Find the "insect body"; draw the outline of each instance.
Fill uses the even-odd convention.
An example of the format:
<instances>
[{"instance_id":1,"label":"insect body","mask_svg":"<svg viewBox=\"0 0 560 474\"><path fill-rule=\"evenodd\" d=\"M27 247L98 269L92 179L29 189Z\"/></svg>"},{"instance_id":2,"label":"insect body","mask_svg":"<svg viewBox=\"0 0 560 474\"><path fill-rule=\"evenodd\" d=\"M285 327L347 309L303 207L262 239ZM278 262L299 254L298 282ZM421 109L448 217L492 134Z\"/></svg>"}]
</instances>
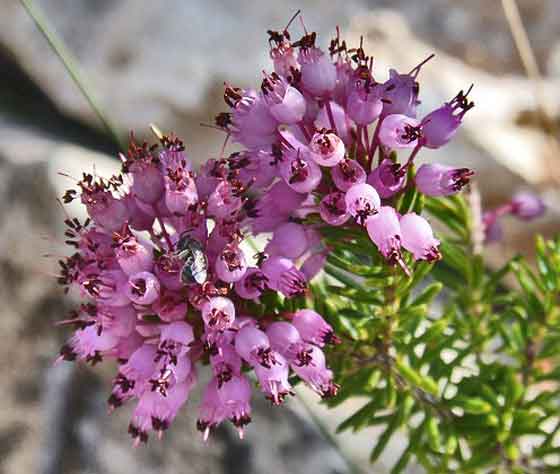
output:
<instances>
[{"instance_id":1,"label":"insect body","mask_svg":"<svg viewBox=\"0 0 560 474\"><path fill-rule=\"evenodd\" d=\"M208 262L202 246L200 242L187 235L183 234L180 238L177 244L177 255L184 263L184 264L181 270L181 281L186 284L190 284L194 283L203 284L207 278Z\"/></svg>"}]
</instances>

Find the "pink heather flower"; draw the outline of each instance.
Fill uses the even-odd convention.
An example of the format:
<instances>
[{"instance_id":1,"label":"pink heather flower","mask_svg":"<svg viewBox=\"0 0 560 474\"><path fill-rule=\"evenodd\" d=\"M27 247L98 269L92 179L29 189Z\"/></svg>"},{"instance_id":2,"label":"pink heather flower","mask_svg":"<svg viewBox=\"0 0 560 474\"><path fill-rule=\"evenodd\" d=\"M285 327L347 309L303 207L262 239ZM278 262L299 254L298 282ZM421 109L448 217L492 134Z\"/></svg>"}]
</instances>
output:
<instances>
[{"instance_id":1,"label":"pink heather flower","mask_svg":"<svg viewBox=\"0 0 560 474\"><path fill-rule=\"evenodd\" d=\"M162 342L160 345L160 349L164 346L169 347L169 342L172 342L175 347L178 344L182 346L185 350L188 350L188 346L194 341L193 331L190 325L183 321L177 321L164 325L161 334L160 338Z\"/></svg>"},{"instance_id":2,"label":"pink heather flower","mask_svg":"<svg viewBox=\"0 0 560 474\"><path fill-rule=\"evenodd\" d=\"M235 308L233 303L230 299L223 297L213 297L202 308L202 317L207 327L213 330L219 331L223 331L231 327L235 319Z\"/></svg>"},{"instance_id":3,"label":"pink heather flower","mask_svg":"<svg viewBox=\"0 0 560 474\"><path fill-rule=\"evenodd\" d=\"M419 87L416 81L416 74L399 74L395 69L390 69L390 79L380 86L383 96L383 106L382 117L386 117L393 114L400 114L412 117L416 117L416 108L419 103L418 98Z\"/></svg>"},{"instance_id":4,"label":"pink heather flower","mask_svg":"<svg viewBox=\"0 0 560 474\"><path fill-rule=\"evenodd\" d=\"M329 56L315 46L310 48L301 48L298 59L301 66L301 81L305 90L315 97L327 97L333 92L336 85L337 71Z\"/></svg>"},{"instance_id":5,"label":"pink heather flower","mask_svg":"<svg viewBox=\"0 0 560 474\"><path fill-rule=\"evenodd\" d=\"M142 244L128 231L122 236L118 235L116 239L115 255L120 266L124 273L130 275L144 271L150 271L153 267L153 249Z\"/></svg>"},{"instance_id":6,"label":"pink heather flower","mask_svg":"<svg viewBox=\"0 0 560 474\"><path fill-rule=\"evenodd\" d=\"M321 201L319 207L319 212L322 219L327 223L334 226L339 226L344 224L350 217L350 215L347 211L347 205L345 199L345 194L342 192L336 191L326 195Z\"/></svg>"},{"instance_id":7,"label":"pink heather flower","mask_svg":"<svg viewBox=\"0 0 560 474\"><path fill-rule=\"evenodd\" d=\"M206 385L199 408L199 416L197 422L197 429L202 432L204 441L208 439L209 433L223 421L226 419L227 415L226 409L218 394L218 382L216 378L214 378Z\"/></svg>"},{"instance_id":8,"label":"pink heather flower","mask_svg":"<svg viewBox=\"0 0 560 474\"><path fill-rule=\"evenodd\" d=\"M240 376L241 372L242 360L231 344L226 344L220 346L215 355L211 355L210 360L212 366L212 370L217 382L219 388L225 383L231 380L235 376Z\"/></svg>"},{"instance_id":9,"label":"pink heather flower","mask_svg":"<svg viewBox=\"0 0 560 474\"><path fill-rule=\"evenodd\" d=\"M271 48L270 55L271 59L273 60L274 70L277 74L286 78L291 78L294 71L298 72L300 67L296 57L294 48L292 48L288 40L282 39L275 47Z\"/></svg>"},{"instance_id":10,"label":"pink heather flower","mask_svg":"<svg viewBox=\"0 0 560 474\"><path fill-rule=\"evenodd\" d=\"M91 361L95 363L101 361L101 354L115 347L119 339L117 335L108 330L101 330L95 325L90 325L82 329L77 330L67 344L62 347L59 358L65 360L73 360L78 359Z\"/></svg>"},{"instance_id":11,"label":"pink heather flower","mask_svg":"<svg viewBox=\"0 0 560 474\"><path fill-rule=\"evenodd\" d=\"M353 186L357 184L361 184L366 182L367 176L363 168L356 160L344 159L338 163L338 165L331 169L331 176L336 187L341 191L345 192Z\"/></svg>"},{"instance_id":12,"label":"pink heather flower","mask_svg":"<svg viewBox=\"0 0 560 474\"><path fill-rule=\"evenodd\" d=\"M176 291L182 288L184 284L181 280L181 271L185 263L176 255L164 254L157 259L154 266L154 272L161 284L170 290Z\"/></svg>"},{"instance_id":13,"label":"pink heather flower","mask_svg":"<svg viewBox=\"0 0 560 474\"><path fill-rule=\"evenodd\" d=\"M307 281L304 274L299 270L295 266L291 260L281 257L271 256L262 264L261 268L268 281L268 287L274 290L280 291L284 295L289 298L304 294L307 289Z\"/></svg>"},{"instance_id":14,"label":"pink heather flower","mask_svg":"<svg viewBox=\"0 0 560 474\"><path fill-rule=\"evenodd\" d=\"M117 307L113 306L100 306L97 307L97 315L101 323L103 330L108 329L111 334L120 337L127 337L135 330L137 319L137 314L133 306L129 305Z\"/></svg>"},{"instance_id":15,"label":"pink heather flower","mask_svg":"<svg viewBox=\"0 0 560 474\"><path fill-rule=\"evenodd\" d=\"M408 213L400 218L402 244L404 248L411 252L416 260L423 260L432 261L440 259L441 255L438 249L440 241L434 238L432 229L429 223L422 217L414 213Z\"/></svg>"},{"instance_id":16,"label":"pink heather flower","mask_svg":"<svg viewBox=\"0 0 560 474\"><path fill-rule=\"evenodd\" d=\"M382 199L387 199L393 196L402 190L406 183L406 169L402 167L398 164L388 159L384 159L379 166L372 171L368 178L367 183L374 187Z\"/></svg>"},{"instance_id":17,"label":"pink heather flower","mask_svg":"<svg viewBox=\"0 0 560 474\"><path fill-rule=\"evenodd\" d=\"M265 394L266 398L271 401L274 405L280 405L284 400L287 395L291 393L291 386L288 380L290 366L281 354L274 354L275 364L269 367L264 367L260 365L255 367L255 370L261 391Z\"/></svg>"},{"instance_id":18,"label":"pink heather flower","mask_svg":"<svg viewBox=\"0 0 560 474\"><path fill-rule=\"evenodd\" d=\"M450 166L439 164L423 164L418 170L415 177L415 182L417 187L420 192L429 196L448 196L457 193L468 183L470 178L475 173L467 168L454 168Z\"/></svg>"},{"instance_id":19,"label":"pink heather flower","mask_svg":"<svg viewBox=\"0 0 560 474\"><path fill-rule=\"evenodd\" d=\"M511 202L511 214L524 220L530 220L542 216L546 209L544 202L536 195L528 192L521 192L514 196Z\"/></svg>"},{"instance_id":20,"label":"pink heather flower","mask_svg":"<svg viewBox=\"0 0 560 474\"><path fill-rule=\"evenodd\" d=\"M306 102L302 94L294 87L289 84L286 80L275 73L270 74L264 78L261 88L264 100L268 106L271 114L278 122L290 125L300 122L304 118L306 107Z\"/></svg>"},{"instance_id":21,"label":"pink heather flower","mask_svg":"<svg viewBox=\"0 0 560 474\"><path fill-rule=\"evenodd\" d=\"M242 279L235 283L235 290L238 296L245 299L257 300L267 287L268 278L264 274L259 268L249 268L246 272Z\"/></svg>"},{"instance_id":22,"label":"pink heather flower","mask_svg":"<svg viewBox=\"0 0 560 474\"><path fill-rule=\"evenodd\" d=\"M127 208L128 220L128 224L132 229L140 231L151 230L153 227L155 216L151 215L147 213L141 209L136 201L136 198L130 194L126 194L122 200L125 204Z\"/></svg>"},{"instance_id":23,"label":"pink heather flower","mask_svg":"<svg viewBox=\"0 0 560 474\"><path fill-rule=\"evenodd\" d=\"M119 270L108 270L95 274L88 274L80 282L82 293L86 296L93 298L98 302L110 306L124 306L130 304L130 300L128 294L128 276Z\"/></svg>"},{"instance_id":24,"label":"pink heather flower","mask_svg":"<svg viewBox=\"0 0 560 474\"><path fill-rule=\"evenodd\" d=\"M284 158L280 165L280 172L286 183L295 191L299 193L308 193L315 189L321 181L322 174L320 168L313 160L309 158L309 154L300 149L296 150L290 150L284 153Z\"/></svg>"},{"instance_id":25,"label":"pink heather flower","mask_svg":"<svg viewBox=\"0 0 560 474\"><path fill-rule=\"evenodd\" d=\"M86 207L88 214L96 224L110 231L117 231L121 229L124 222L128 221L128 208L126 204L123 200L115 198L108 190L87 189L82 191L82 202Z\"/></svg>"},{"instance_id":26,"label":"pink heather flower","mask_svg":"<svg viewBox=\"0 0 560 474\"><path fill-rule=\"evenodd\" d=\"M379 196L375 189L369 185L364 183L362 184L357 184L348 189L345 198L348 213L355 217L357 221L360 225L364 225L368 217L377 213L381 204Z\"/></svg>"},{"instance_id":27,"label":"pink heather flower","mask_svg":"<svg viewBox=\"0 0 560 474\"><path fill-rule=\"evenodd\" d=\"M340 105L333 101L329 101L328 105L323 105L319 110L314 123L317 130L325 129L330 130L332 129L341 140L346 144L350 144L352 141L352 137L350 132L352 125L350 120L346 113L345 109ZM332 114L332 120L331 120L331 112Z\"/></svg>"},{"instance_id":28,"label":"pink heather flower","mask_svg":"<svg viewBox=\"0 0 560 474\"><path fill-rule=\"evenodd\" d=\"M348 115L357 125L366 126L378 119L382 112L384 105L381 99L379 88L363 81L359 81L354 87L348 97L347 108Z\"/></svg>"},{"instance_id":29,"label":"pink heather flower","mask_svg":"<svg viewBox=\"0 0 560 474\"><path fill-rule=\"evenodd\" d=\"M310 255L304 262L300 269L307 281L311 281L324 267L326 262L327 256L327 251L322 251L317 253Z\"/></svg>"},{"instance_id":30,"label":"pink heather flower","mask_svg":"<svg viewBox=\"0 0 560 474\"><path fill-rule=\"evenodd\" d=\"M142 305L149 305L155 302L159 298L160 290L160 283L154 274L145 271L131 275L129 279L126 293L128 298L134 303Z\"/></svg>"},{"instance_id":31,"label":"pink heather flower","mask_svg":"<svg viewBox=\"0 0 560 474\"><path fill-rule=\"evenodd\" d=\"M198 195L194 179L192 177L190 172L186 171L183 168L179 167L175 169L169 168L165 180L165 203L170 212L174 214L183 214L192 206L198 202Z\"/></svg>"},{"instance_id":32,"label":"pink heather flower","mask_svg":"<svg viewBox=\"0 0 560 474\"><path fill-rule=\"evenodd\" d=\"M215 267L216 275L223 281L229 283L237 282L244 276L247 269L247 264L242 250L236 244L232 243L225 246L224 248L216 260Z\"/></svg>"},{"instance_id":33,"label":"pink heather flower","mask_svg":"<svg viewBox=\"0 0 560 474\"><path fill-rule=\"evenodd\" d=\"M227 87L224 96L228 104L232 109L232 119L233 123L232 134L235 140L250 149L258 148L273 144L276 138L277 121L271 114L267 105L262 96L252 91L247 92L243 94L242 91Z\"/></svg>"},{"instance_id":34,"label":"pink heather flower","mask_svg":"<svg viewBox=\"0 0 560 474\"><path fill-rule=\"evenodd\" d=\"M461 91L450 102L446 103L423 118L422 123L422 136L419 143L428 148L438 148L448 143L455 134L463 118L467 111L474 107L474 103L468 101L467 96L472 89L472 85L465 94Z\"/></svg>"},{"instance_id":35,"label":"pink heather flower","mask_svg":"<svg viewBox=\"0 0 560 474\"><path fill-rule=\"evenodd\" d=\"M217 391L219 400L227 418L231 421L238 430L240 438L243 438L243 429L251 420L251 409L250 405L251 393L251 386L245 376L234 376L232 379L222 385Z\"/></svg>"},{"instance_id":36,"label":"pink heather flower","mask_svg":"<svg viewBox=\"0 0 560 474\"><path fill-rule=\"evenodd\" d=\"M253 233L267 232L271 232L282 223L286 222L293 213L298 209L305 199L306 195L297 192L282 180L276 183L260 198L255 207L251 212L251 224Z\"/></svg>"},{"instance_id":37,"label":"pink heather flower","mask_svg":"<svg viewBox=\"0 0 560 474\"><path fill-rule=\"evenodd\" d=\"M261 365L268 368L275 364L275 356L270 346L268 338L264 332L254 327L248 326L244 326L237 334L235 338L235 349L240 356L252 366Z\"/></svg>"},{"instance_id":38,"label":"pink heather flower","mask_svg":"<svg viewBox=\"0 0 560 474\"><path fill-rule=\"evenodd\" d=\"M140 396L147 390L149 390L148 380L154 372L156 367L156 355L157 347L152 344L144 344L133 352L126 363L120 366L118 375L114 378L112 393L108 400L109 408L114 409L120 406L126 401L135 396Z\"/></svg>"},{"instance_id":39,"label":"pink heather flower","mask_svg":"<svg viewBox=\"0 0 560 474\"><path fill-rule=\"evenodd\" d=\"M336 395L339 387L333 381L333 376L332 371L327 368L324 354L321 349L308 343L306 347L307 355L309 359L308 363L302 365L298 365L293 363L291 365L292 370L316 392L324 398L329 398Z\"/></svg>"},{"instance_id":40,"label":"pink heather flower","mask_svg":"<svg viewBox=\"0 0 560 474\"><path fill-rule=\"evenodd\" d=\"M164 180L160 169L152 162L141 161L137 160L130 165L130 171L132 175L133 181L131 188L131 193L138 199L147 204L153 204L160 199L164 191Z\"/></svg>"},{"instance_id":41,"label":"pink heather flower","mask_svg":"<svg viewBox=\"0 0 560 474\"><path fill-rule=\"evenodd\" d=\"M164 291L160 296L159 300L152 304L152 308L157 315L165 322L172 322L184 319L187 313L188 305L183 296L178 293L174 293L169 291Z\"/></svg>"},{"instance_id":42,"label":"pink heather flower","mask_svg":"<svg viewBox=\"0 0 560 474\"><path fill-rule=\"evenodd\" d=\"M270 255L286 257L290 259L295 259L301 256L309 247L309 243L307 235L303 226L299 224L291 222L287 222L276 228L273 234L273 237L266 247L264 251Z\"/></svg>"},{"instance_id":43,"label":"pink heather flower","mask_svg":"<svg viewBox=\"0 0 560 474\"><path fill-rule=\"evenodd\" d=\"M390 264L398 264L408 273L409 271L402 258L401 251L401 227L399 222L399 218L395 209L389 206L381 206L378 213L368 218L366 222L367 231L370 238L375 244L380 252Z\"/></svg>"},{"instance_id":44,"label":"pink heather flower","mask_svg":"<svg viewBox=\"0 0 560 474\"><path fill-rule=\"evenodd\" d=\"M165 396L156 391L150 391L146 392L141 396L137 405L133 413L132 420L129 426L129 432L135 441L135 446L142 442L147 442L148 436L148 432L152 430L157 431L161 438L163 431L167 429L177 414L179 410L186 401L193 383L184 383L175 385L167 391Z\"/></svg>"},{"instance_id":45,"label":"pink heather flower","mask_svg":"<svg viewBox=\"0 0 560 474\"><path fill-rule=\"evenodd\" d=\"M226 181L221 181L210 195L208 199L207 210L209 215L220 219L225 218L235 213L241 209L243 203L240 197L238 196L230 183Z\"/></svg>"},{"instance_id":46,"label":"pink heather flower","mask_svg":"<svg viewBox=\"0 0 560 474\"><path fill-rule=\"evenodd\" d=\"M296 312L293 317L292 323L299 333L304 341L323 347L326 344L335 344L340 343L340 339L336 336L335 336L333 328L325 321L321 315L314 311L309 309L303 309Z\"/></svg>"},{"instance_id":47,"label":"pink heather flower","mask_svg":"<svg viewBox=\"0 0 560 474\"><path fill-rule=\"evenodd\" d=\"M409 148L413 148L417 145L422 133L422 127L420 121L403 114L393 114L385 117L380 126L379 133L379 141L385 146L392 149Z\"/></svg>"},{"instance_id":48,"label":"pink heather flower","mask_svg":"<svg viewBox=\"0 0 560 474\"><path fill-rule=\"evenodd\" d=\"M327 167L334 167L344 158L345 152L345 146L341 139L336 134L325 131L321 131L313 135L309 146L311 151L310 155L317 164Z\"/></svg>"},{"instance_id":49,"label":"pink heather flower","mask_svg":"<svg viewBox=\"0 0 560 474\"><path fill-rule=\"evenodd\" d=\"M254 150L252 151L236 152L231 154L228 158L228 164L230 169L239 172L239 179L245 187L252 186L256 188L265 188L273 182L274 178L278 175L278 171L274 156L272 152L261 150Z\"/></svg>"},{"instance_id":50,"label":"pink heather flower","mask_svg":"<svg viewBox=\"0 0 560 474\"><path fill-rule=\"evenodd\" d=\"M269 338L272 349L281 354L292 364L299 366L307 365L312 362L311 355L310 345L304 342L295 326L290 323L281 321L270 324L266 331L266 333Z\"/></svg>"}]
</instances>

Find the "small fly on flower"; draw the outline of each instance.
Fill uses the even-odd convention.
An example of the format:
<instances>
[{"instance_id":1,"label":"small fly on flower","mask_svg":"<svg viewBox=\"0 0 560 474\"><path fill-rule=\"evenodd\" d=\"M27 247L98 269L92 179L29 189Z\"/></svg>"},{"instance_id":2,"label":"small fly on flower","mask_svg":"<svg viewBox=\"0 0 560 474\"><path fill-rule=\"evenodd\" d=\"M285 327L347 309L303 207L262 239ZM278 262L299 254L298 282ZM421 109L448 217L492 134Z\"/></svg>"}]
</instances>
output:
<instances>
[{"instance_id":1,"label":"small fly on flower","mask_svg":"<svg viewBox=\"0 0 560 474\"><path fill-rule=\"evenodd\" d=\"M183 234L180 238L177 244L177 255L184 263L184 264L181 270L181 281L187 284L197 283L202 284L207 280L208 272L208 262L202 246L200 242L186 234Z\"/></svg>"}]
</instances>

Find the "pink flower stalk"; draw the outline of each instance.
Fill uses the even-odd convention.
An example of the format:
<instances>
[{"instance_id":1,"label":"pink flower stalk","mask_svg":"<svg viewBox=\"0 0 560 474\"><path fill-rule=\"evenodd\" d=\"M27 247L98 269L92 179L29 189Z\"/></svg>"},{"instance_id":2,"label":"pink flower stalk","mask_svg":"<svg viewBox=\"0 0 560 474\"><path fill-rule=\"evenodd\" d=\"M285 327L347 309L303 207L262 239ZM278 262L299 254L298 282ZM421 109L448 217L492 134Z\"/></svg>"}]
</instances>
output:
<instances>
[{"instance_id":1,"label":"pink flower stalk","mask_svg":"<svg viewBox=\"0 0 560 474\"><path fill-rule=\"evenodd\" d=\"M433 236L433 232L429 223L422 217L414 213L410 213L401 217L400 221L402 244L404 248L411 252L416 260L423 260L432 261L440 259L441 255L438 248L440 242Z\"/></svg>"},{"instance_id":2,"label":"pink flower stalk","mask_svg":"<svg viewBox=\"0 0 560 474\"><path fill-rule=\"evenodd\" d=\"M418 170L415 177L415 182L419 191L429 196L447 196L458 193L463 187L469 183L470 177L475 173L467 168L454 168L450 166L439 164L423 164Z\"/></svg>"}]
</instances>

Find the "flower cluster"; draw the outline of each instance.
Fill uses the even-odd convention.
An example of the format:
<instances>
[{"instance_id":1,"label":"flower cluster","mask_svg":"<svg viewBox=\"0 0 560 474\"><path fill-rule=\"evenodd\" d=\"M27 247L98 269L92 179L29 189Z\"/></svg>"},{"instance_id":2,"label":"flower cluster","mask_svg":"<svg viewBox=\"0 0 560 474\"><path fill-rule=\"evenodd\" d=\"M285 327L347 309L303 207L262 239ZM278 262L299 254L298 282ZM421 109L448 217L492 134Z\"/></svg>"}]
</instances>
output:
<instances>
[{"instance_id":1,"label":"flower cluster","mask_svg":"<svg viewBox=\"0 0 560 474\"><path fill-rule=\"evenodd\" d=\"M257 232L274 232L268 252L290 258L296 255L305 238L305 230L290 222L304 214L307 223L313 222L313 214L320 214L319 226L364 226L372 241L390 264L398 264L408 273L403 253L406 249L416 259L433 260L439 258L438 243L428 222L421 216L414 213L399 215L395 208L396 199L411 186L427 196L447 196L458 192L469 180L472 170L437 164L424 164L414 173L415 159L422 148L440 148L454 136L466 112L475 105L468 99L469 92L460 91L454 98L420 119L416 119L419 102L418 73L431 56L407 73L391 70L388 80L379 83L373 75L373 59L365 53L363 45L350 49L337 33L326 52L316 45L316 33L306 33L298 41L292 41L290 32L269 31L270 54L274 71L265 73L259 90L247 90L226 86L224 98L231 110L218 115L215 124L246 149L229 157L240 171L244 184L253 183L253 193L260 193L252 229ZM397 151L410 149L409 157L401 164L397 157ZM319 253L313 266L320 266L321 258Z\"/></svg>"},{"instance_id":2,"label":"flower cluster","mask_svg":"<svg viewBox=\"0 0 560 474\"><path fill-rule=\"evenodd\" d=\"M71 256L60 261L61 273L59 280L67 289L76 288L86 301L65 323L78 328L61 350L60 359L85 361L94 364L106 358L117 359L119 366L108 402L112 410L135 398L136 404L129 430L136 442L146 441L150 431L164 432L186 400L197 379L196 363L211 365L213 377L206 387L201 405L198 426L206 438L210 430L228 418L241 432L250 419L251 384L247 376L255 376L260 389L273 404L278 405L291 393L290 370L324 398L334 395L337 389L321 348L338 340L330 326L314 311L302 310L287 314L273 314L258 318L250 313L250 307L264 292L277 292L288 298L305 294L308 277L295 264L311 254L313 241L305 231L295 245L278 234L270 244L293 258L259 256L253 266L241 246L250 226L253 209L248 193L249 184L239 179L240 171L222 162L208 162L198 174L193 171L180 141L173 137L161 136L161 144L154 146L131 144L127 156L121 155L124 174L105 180L85 174L75 189L64 194L65 203L80 198L90 217L83 225L78 219L67 219L66 243L76 250ZM286 234L295 231L286 225Z\"/></svg>"},{"instance_id":3,"label":"flower cluster","mask_svg":"<svg viewBox=\"0 0 560 474\"><path fill-rule=\"evenodd\" d=\"M413 212L399 214L396 200L410 189L432 196L446 196L460 191L473 173L467 169L425 163L415 173L415 161L421 148L440 148L452 138L472 104L462 90L451 100L421 119L416 118L419 99L418 73L426 60L405 74L391 70L389 79L380 83L373 76L373 61L361 46L350 49L337 33L326 52L317 46L314 32L292 42L288 29L268 32L274 71L265 74L259 91L225 87L224 98L231 110L216 116L216 126L227 134L221 156L209 160L195 172L179 139L158 133L158 145L131 143L127 155L122 155L123 173L106 180L87 174L64 197L65 203L80 198L90 217L86 223L67 218L67 242L76 251L61 262L60 284L76 289L86 301L65 323L78 328L61 351L60 358L94 363L113 357L119 364L109 401L112 410L133 399L137 400L129 430L136 442L145 441L150 431L162 432L169 426L197 381L197 364L210 365L213 376L203 392L198 425L204 435L227 418L241 431L250 420L251 379L256 379L259 388L273 404L280 404L291 391L290 373L324 397L334 396L338 390L323 353L323 346L340 341L320 314L308 309L288 311L264 305L265 296L275 294L278 301L306 295L309 281L323 268L330 250L321 237L322 228L333 226L365 232L389 265L398 265L409 275L409 261L440 259L439 243L426 219ZM242 249L249 235L272 234L267 244L254 258ZM224 157L225 144L230 137L244 149ZM410 149L408 158L399 163L397 151Z\"/></svg>"}]
</instances>

